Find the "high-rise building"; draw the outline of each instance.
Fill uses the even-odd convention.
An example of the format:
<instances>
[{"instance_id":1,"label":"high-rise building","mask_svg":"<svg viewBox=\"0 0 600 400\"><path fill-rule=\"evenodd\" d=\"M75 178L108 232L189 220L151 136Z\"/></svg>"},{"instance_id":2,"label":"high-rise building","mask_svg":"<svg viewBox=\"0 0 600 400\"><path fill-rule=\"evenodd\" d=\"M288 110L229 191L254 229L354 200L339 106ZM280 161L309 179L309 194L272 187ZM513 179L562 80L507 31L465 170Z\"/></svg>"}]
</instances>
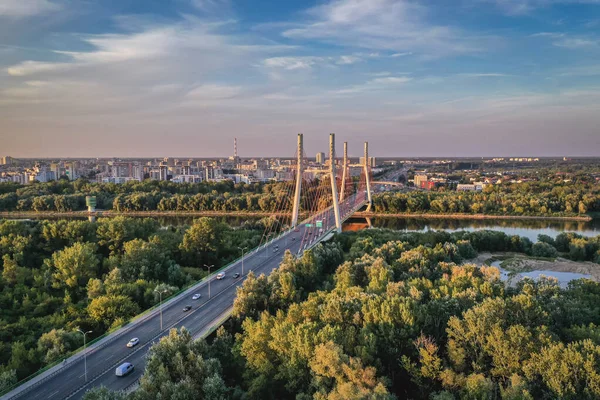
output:
<instances>
[{"instance_id":1,"label":"high-rise building","mask_svg":"<svg viewBox=\"0 0 600 400\"><path fill-rule=\"evenodd\" d=\"M418 188L420 188L422 182L426 182L428 179L427 175L423 174L416 174L414 177L414 186Z\"/></svg>"},{"instance_id":2,"label":"high-rise building","mask_svg":"<svg viewBox=\"0 0 600 400\"><path fill-rule=\"evenodd\" d=\"M316 163L323 165L325 161L325 153L323 152L318 152L316 155Z\"/></svg>"},{"instance_id":3,"label":"high-rise building","mask_svg":"<svg viewBox=\"0 0 600 400\"><path fill-rule=\"evenodd\" d=\"M159 180L163 180L164 181L168 180L168 171L169 169L167 164L161 163L160 167L159 165L160 172L160 176Z\"/></svg>"},{"instance_id":4,"label":"high-rise building","mask_svg":"<svg viewBox=\"0 0 600 400\"><path fill-rule=\"evenodd\" d=\"M368 163L370 167L375 167L376 165L376 161L375 157L369 157L369 163ZM359 163L362 165L364 165L365 162L364 157L360 157Z\"/></svg>"}]
</instances>

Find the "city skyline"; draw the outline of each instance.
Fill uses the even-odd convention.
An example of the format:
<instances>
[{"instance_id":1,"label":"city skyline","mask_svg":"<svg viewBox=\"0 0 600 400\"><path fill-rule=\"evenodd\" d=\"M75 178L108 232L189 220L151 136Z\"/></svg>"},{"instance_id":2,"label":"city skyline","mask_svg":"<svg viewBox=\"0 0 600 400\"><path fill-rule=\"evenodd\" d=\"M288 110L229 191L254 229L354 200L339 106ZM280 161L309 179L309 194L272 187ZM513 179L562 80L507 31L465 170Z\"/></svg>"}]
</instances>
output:
<instances>
[{"instance_id":1,"label":"city skyline","mask_svg":"<svg viewBox=\"0 0 600 400\"><path fill-rule=\"evenodd\" d=\"M4 0L0 6L0 154L16 157L62 158L103 157L225 157L233 153L233 138L237 136L240 157L293 157L295 133L304 132L307 156L326 150L328 132L337 132L340 142L349 141L350 154L360 155L363 140L369 140L372 154L381 157L597 156L600 149L600 54L600 0L459 0L450 4L424 0L347 0L298 2L199 0L99 2L68 2L61 0Z\"/></svg>"}]
</instances>

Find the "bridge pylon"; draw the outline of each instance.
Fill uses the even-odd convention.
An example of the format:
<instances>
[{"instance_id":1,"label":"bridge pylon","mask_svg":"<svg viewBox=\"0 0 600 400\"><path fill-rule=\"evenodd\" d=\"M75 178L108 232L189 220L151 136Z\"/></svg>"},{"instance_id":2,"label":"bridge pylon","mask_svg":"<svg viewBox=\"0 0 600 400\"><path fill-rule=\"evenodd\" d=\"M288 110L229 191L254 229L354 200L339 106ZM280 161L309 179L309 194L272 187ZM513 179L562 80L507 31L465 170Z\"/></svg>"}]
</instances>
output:
<instances>
[{"instance_id":1,"label":"bridge pylon","mask_svg":"<svg viewBox=\"0 0 600 400\"><path fill-rule=\"evenodd\" d=\"M343 164L341 187L340 192L339 201L340 203L344 201L345 197L346 188L346 184L348 165L348 142L344 142Z\"/></svg>"},{"instance_id":2,"label":"bridge pylon","mask_svg":"<svg viewBox=\"0 0 600 400\"><path fill-rule=\"evenodd\" d=\"M297 163L296 178L295 193L293 203L293 209L291 225L292 227L296 227L297 225L300 206L300 201L301 191L303 172L303 134L299 132L297 142Z\"/></svg>"},{"instance_id":3,"label":"bridge pylon","mask_svg":"<svg viewBox=\"0 0 600 400\"><path fill-rule=\"evenodd\" d=\"M331 132L330 137L330 170L332 193L332 200L336 226L338 233L342 233L342 227L338 199L337 186L336 179L335 156L335 134Z\"/></svg>"},{"instance_id":4,"label":"bridge pylon","mask_svg":"<svg viewBox=\"0 0 600 400\"><path fill-rule=\"evenodd\" d=\"M372 207L372 197L370 183L370 177L369 170L370 166L369 163L368 146L368 142L364 142L364 169L366 181L367 200L368 202L367 207L367 211L370 211Z\"/></svg>"}]
</instances>

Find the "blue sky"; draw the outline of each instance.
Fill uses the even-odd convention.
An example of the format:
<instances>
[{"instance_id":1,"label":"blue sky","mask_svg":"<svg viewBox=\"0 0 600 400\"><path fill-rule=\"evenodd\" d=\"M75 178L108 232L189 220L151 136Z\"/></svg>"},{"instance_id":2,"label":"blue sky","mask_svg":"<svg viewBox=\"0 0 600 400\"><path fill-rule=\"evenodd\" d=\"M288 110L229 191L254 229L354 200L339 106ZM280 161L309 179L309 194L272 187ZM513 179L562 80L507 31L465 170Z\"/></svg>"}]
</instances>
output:
<instances>
[{"instance_id":1,"label":"blue sky","mask_svg":"<svg viewBox=\"0 0 600 400\"><path fill-rule=\"evenodd\" d=\"M235 136L242 156L292 156L296 133L303 131L308 154L326 150L329 131L337 133L338 142L349 141L351 154L359 155L362 141L368 140L374 156L421 156L600 155L600 0L336 0L332 1L188 0L0 0L0 154L18 156L229 156Z\"/></svg>"}]
</instances>

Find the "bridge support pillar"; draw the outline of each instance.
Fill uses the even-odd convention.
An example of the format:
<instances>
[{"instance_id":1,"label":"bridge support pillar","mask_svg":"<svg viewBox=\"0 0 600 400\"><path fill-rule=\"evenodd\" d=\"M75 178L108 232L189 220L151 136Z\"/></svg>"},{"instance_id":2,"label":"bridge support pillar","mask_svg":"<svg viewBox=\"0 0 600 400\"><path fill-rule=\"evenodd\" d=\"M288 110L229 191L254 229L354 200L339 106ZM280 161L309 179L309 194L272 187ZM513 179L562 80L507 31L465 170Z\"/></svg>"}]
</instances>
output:
<instances>
[{"instance_id":1,"label":"bridge support pillar","mask_svg":"<svg viewBox=\"0 0 600 400\"><path fill-rule=\"evenodd\" d=\"M336 178L335 155L335 134L331 132L330 137L330 171L331 179L332 195L333 207L337 232L340 233L342 232L342 228L340 214L337 189Z\"/></svg>"},{"instance_id":2,"label":"bridge support pillar","mask_svg":"<svg viewBox=\"0 0 600 400\"><path fill-rule=\"evenodd\" d=\"M349 143L345 142L344 143L343 165L341 188L340 191L339 203L343 202L345 198L346 186L347 173L348 165L348 153L347 148L348 144Z\"/></svg>"},{"instance_id":3,"label":"bridge support pillar","mask_svg":"<svg viewBox=\"0 0 600 400\"><path fill-rule=\"evenodd\" d=\"M364 142L364 170L366 179L367 201L368 201L367 206L367 211L370 211L372 207L372 198L370 184L370 180L369 167L370 169L369 161L368 146L368 142Z\"/></svg>"},{"instance_id":4,"label":"bridge support pillar","mask_svg":"<svg viewBox=\"0 0 600 400\"><path fill-rule=\"evenodd\" d=\"M299 132L297 142L297 161L296 180L295 193L293 203L293 209L291 225L293 228L297 226L300 204L301 186L303 171L303 134Z\"/></svg>"}]
</instances>

